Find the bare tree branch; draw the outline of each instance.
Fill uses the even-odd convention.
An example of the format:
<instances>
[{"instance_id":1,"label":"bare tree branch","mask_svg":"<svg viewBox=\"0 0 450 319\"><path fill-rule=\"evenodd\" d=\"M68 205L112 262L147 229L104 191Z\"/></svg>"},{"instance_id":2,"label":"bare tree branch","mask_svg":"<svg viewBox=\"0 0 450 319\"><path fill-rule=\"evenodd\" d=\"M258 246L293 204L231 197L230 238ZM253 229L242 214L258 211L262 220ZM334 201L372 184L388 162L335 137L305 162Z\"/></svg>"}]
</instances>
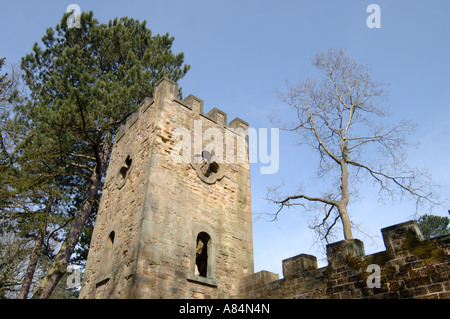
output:
<instances>
[{"instance_id":1,"label":"bare tree branch","mask_svg":"<svg viewBox=\"0 0 450 319\"><path fill-rule=\"evenodd\" d=\"M284 124L276 123L278 119L272 118L271 121L281 129L299 134L303 143L312 147L319 155L319 178L334 180L329 193L325 196L311 196L302 191L292 195L274 198L274 193L269 192L267 198L279 207L274 218L286 207L298 205L305 207L307 202L325 204L326 210L325 216L321 221L317 220L312 228L321 231L321 239L327 240L332 228L341 220L346 240L352 238L352 224L347 209L349 203L353 201L357 182L362 180L358 171L363 171L380 185L380 194L385 193L392 197L399 191L401 196L408 196L416 200L416 209L421 202L435 203L432 191L425 191L430 185L422 181L423 173L408 167L406 163L406 149L409 145L404 137L416 127L405 120L395 125L389 126L381 119L388 114L384 102L387 95L384 84L372 80L367 67L359 65L348 57L342 49L331 49L315 56L312 63L322 75L321 81L310 79L289 87L286 93L278 93L279 99L295 112L298 120L294 123ZM329 223L333 210L338 212Z\"/></svg>"}]
</instances>

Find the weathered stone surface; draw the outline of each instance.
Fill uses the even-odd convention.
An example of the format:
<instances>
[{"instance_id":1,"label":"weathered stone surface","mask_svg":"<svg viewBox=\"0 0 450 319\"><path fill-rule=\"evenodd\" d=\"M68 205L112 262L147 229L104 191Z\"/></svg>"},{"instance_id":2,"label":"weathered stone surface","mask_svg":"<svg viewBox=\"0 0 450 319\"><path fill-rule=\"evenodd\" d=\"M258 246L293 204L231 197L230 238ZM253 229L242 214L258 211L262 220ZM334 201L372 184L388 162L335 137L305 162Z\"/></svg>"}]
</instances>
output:
<instances>
[{"instance_id":1,"label":"weathered stone surface","mask_svg":"<svg viewBox=\"0 0 450 319\"><path fill-rule=\"evenodd\" d=\"M283 274L284 278L287 278L297 276L297 277L303 272L311 270L314 270L318 268L317 259L315 256L305 254L301 254L294 257L289 258L282 261L283 269Z\"/></svg>"},{"instance_id":2,"label":"weathered stone surface","mask_svg":"<svg viewBox=\"0 0 450 319\"><path fill-rule=\"evenodd\" d=\"M272 281L264 280L263 272L250 275L242 280L241 289L241 298L309 298L354 299L377 298L398 299L402 298L449 299L450 287L449 276L450 272L449 259L450 235L424 241L415 221L411 221L389 227L382 230L386 251L380 252L370 255L365 255L363 243L358 240L347 240L327 245L328 266L315 270L315 257L303 254L284 260L283 265L284 278L278 279L276 274L271 274ZM367 272L367 267L374 264L380 266L379 287L369 287L367 280L371 281L372 272Z\"/></svg>"},{"instance_id":3,"label":"weathered stone surface","mask_svg":"<svg viewBox=\"0 0 450 319\"><path fill-rule=\"evenodd\" d=\"M179 139L174 137L178 129L186 129L189 133L200 120L203 131L213 129L222 134L233 133L234 138L248 127L248 123L238 118L226 125L227 118L224 112L215 108L207 114L203 114L203 101L192 95L181 101L177 99L177 83L164 79L158 83L154 97L145 99L137 113L133 114L117 133L105 182L80 294L81 298L327 298L337 299L386 298L450 298L449 269L450 235L424 241L416 222L411 221L381 229L386 250L370 255L365 255L363 243L357 239L340 241L327 246L328 266L318 269L316 256L302 254L283 260L283 278L266 270L254 274L250 181L247 143L243 162L230 160L217 163L218 167L197 169L191 160L195 154L188 154L189 162L175 163L171 155ZM369 287L368 282L373 280L374 273L367 271L369 265L380 266L379 286ZM200 146L201 156L206 160L208 155L201 152L211 140L206 140ZM222 149L226 150L230 139L223 138ZM192 135L191 148L195 149Z\"/></svg>"},{"instance_id":4,"label":"weathered stone surface","mask_svg":"<svg viewBox=\"0 0 450 319\"><path fill-rule=\"evenodd\" d=\"M203 133L209 129L214 129L225 137L227 131L234 134L226 124L226 113L215 108L207 115L203 113L203 101L191 95L183 101L176 100L177 83L163 78L158 84L153 98L145 100L137 113L133 114L119 131L112 153L92 240L80 297L85 298L232 298L237 296L240 279L253 272L252 220L251 213L250 180L247 146L244 156L246 163L228 162L219 163L221 175L206 180L199 177L191 162L176 163L171 156L173 148L179 139L173 136L180 129L188 130L193 141L194 120L201 124ZM196 255L197 237L203 231L211 238L207 244L207 273L205 277L196 274ZM115 236L111 247L107 248L107 239L113 231ZM241 128L245 122L241 120L234 120ZM224 138L222 148L226 150L228 140ZM200 147L205 147L210 141L205 139ZM101 264L105 270L100 273Z\"/></svg>"}]
</instances>

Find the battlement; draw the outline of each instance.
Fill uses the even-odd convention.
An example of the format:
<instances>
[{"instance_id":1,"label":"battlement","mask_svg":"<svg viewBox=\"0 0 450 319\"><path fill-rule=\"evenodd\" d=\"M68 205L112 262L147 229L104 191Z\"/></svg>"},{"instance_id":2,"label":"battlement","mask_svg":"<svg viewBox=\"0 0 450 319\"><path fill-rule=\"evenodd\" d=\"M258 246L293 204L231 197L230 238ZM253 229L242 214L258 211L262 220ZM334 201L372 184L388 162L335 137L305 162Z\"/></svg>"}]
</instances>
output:
<instances>
[{"instance_id":1,"label":"battlement","mask_svg":"<svg viewBox=\"0 0 450 319\"><path fill-rule=\"evenodd\" d=\"M204 102L199 98L191 94L182 100L178 99L178 84L175 82L167 78L162 78L156 85L153 97L146 97L139 107L138 111L129 116L125 123L121 125L115 136L115 144L117 144L128 130L133 126L143 113L147 111L149 108L157 110L161 108L162 106L161 102L164 100L177 103L180 107L184 107L206 119L215 123L216 124L225 128L234 130L240 128L244 130L248 129L249 125L247 122L239 118L234 119L228 123L227 120L227 113L215 107L208 112L204 114Z\"/></svg>"},{"instance_id":2,"label":"battlement","mask_svg":"<svg viewBox=\"0 0 450 319\"><path fill-rule=\"evenodd\" d=\"M370 255L365 255L363 242L357 239L341 241L327 245L327 255L328 263L326 267L318 268L317 258L311 255L301 254L282 261L284 278L278 279L279 275L266 271L262 271L245 277L241 283L242 298L336 298L340 299L385 298L450 298L449 268L450 236L444 236L433 239L424 240L416 221L409 221L404 223L381 229L386 250ZM379 287L371 287L371 280L376 277L379 282ZM378 276L372 275L373 268L381 270Z\"/></svg>"}]
</instances>

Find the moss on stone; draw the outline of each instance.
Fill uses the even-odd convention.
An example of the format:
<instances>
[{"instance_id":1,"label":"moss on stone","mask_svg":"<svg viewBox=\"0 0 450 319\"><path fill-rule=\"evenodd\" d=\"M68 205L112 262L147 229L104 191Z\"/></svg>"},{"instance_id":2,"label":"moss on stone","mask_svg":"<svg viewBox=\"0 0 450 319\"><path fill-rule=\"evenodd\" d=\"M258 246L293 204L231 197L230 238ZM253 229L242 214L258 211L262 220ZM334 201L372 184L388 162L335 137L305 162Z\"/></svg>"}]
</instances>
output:
<instances>
[{"instance_id":1,"label":"moss on stone","mask_svg":"<svg viewBox=\"0 0 450 319\"><path fill-rule=\"evenodd\" d=\"M420 241L417 237L413 232L408 232L405 237L403 246L405 250L421 259L425 261L432 261L445 262L445 251L437 246L437 243L435 239L431 239Z\"/></svg>"},{"instance_id":2,"label":"moss on stone","mask_svg":"<svg viewBox=\"0 0 450 319\"><path fill-rule=\"evenodd\" d=\"M382 251L384 252L381 252L366 256L362 257L352 256L347 256L345 260L348 265L354 270L360 270L365 271L370 264L376 264L382 268L386 265L386 263L390 261L392 258L391 254L386 251Z\"/></svg>"}]
</instances>

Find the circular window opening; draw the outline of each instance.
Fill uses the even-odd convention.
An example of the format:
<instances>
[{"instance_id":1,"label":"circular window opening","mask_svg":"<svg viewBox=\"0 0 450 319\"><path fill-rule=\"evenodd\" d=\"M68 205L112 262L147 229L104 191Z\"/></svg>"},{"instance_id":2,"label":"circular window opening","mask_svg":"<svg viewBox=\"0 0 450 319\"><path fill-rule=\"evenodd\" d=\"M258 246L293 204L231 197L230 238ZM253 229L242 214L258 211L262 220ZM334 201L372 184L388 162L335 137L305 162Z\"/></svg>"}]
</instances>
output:
<instances>
[{"instance_id":1,"label":"circular window opening","mask_svg":"<svg viewBox=\"0 0 450 319\"><path fill-rule=\"evenodd\" d=\"M203 151L201 155L199 154L195 154L192 159L191 165L196 171L199 177L205 182L209 184L212 184L223 177L223 172L219 164L215 161L214 154L208 151Z\"/></svg>"}]
</instances>

